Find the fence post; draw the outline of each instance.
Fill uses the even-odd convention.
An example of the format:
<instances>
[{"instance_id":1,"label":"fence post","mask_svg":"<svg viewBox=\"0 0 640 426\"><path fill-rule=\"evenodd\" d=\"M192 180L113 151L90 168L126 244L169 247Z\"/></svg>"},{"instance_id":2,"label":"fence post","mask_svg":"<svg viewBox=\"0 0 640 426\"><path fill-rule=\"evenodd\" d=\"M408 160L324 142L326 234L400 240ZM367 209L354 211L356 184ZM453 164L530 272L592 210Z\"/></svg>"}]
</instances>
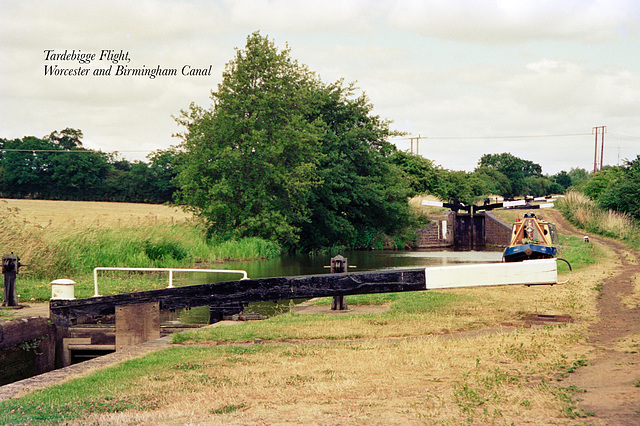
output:
<instances>
[{"instance_id":1,"label":"fence post","mask_svg":"<svg viewBox=\"0 0 640 426\"><path fill-rule=\"evenodd\" d=\"M347 258L340 255L338 255L331 259L331 273L346 273L348 270ZM331 306L331 310L348 310L344 294L339 296L333 296L333 298Z\"/></svg>"}]
</instances>

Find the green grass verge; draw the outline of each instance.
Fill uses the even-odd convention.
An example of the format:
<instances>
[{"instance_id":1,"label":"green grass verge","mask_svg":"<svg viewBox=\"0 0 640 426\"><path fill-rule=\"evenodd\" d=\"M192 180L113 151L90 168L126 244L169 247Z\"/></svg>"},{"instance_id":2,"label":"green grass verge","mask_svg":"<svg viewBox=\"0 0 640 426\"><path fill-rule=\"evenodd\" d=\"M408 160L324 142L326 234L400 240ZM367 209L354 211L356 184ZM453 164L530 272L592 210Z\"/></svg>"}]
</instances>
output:
<instances>
[{"instance_id":1,"label":"green grass verge","mask_svg":"<svg viewBox=\"0 0 640 426\"><path fill-rule=\"evenodd\" d=\"M596 245L585 243L583 239L571 236L560 236L560 247L558 257L565 259L570 263L573 270L577 270L583 267L597 263L598 259L602 254L600 248ZM564 273L568 272L569 268L564 262L558 262L558 273Z\"/></svg>"},{"instance_id":2,"label":"green grass verge","mask_svg":"<svg viewBox=\"0 0 640 426\"><path fill-rule=\"evenodd\" d=\"M569 222L579 228L592 233L620 240L624 242L631 248L635 250L640 250L640 222L625 214L610 210L602 210L595 202L585 195L577 191L569 191L565 197L560 199L555 203L557 208Z\"/></svg>"},{"instance_id":3,"label":"green grass verge","mask_svg":"<svg viewBox=\"0 0 640 426\"><path fill-rule=\"evenodd\" d=\"M390 311L379 314L342 314L333 316L287 313L269 318L265 320L247 322L230 327L215 327L174 334L173 343L214 341L229 342L237 342L252 341L256 339L278 341L292 339L350 339L366 337L369 332L378 334L381 330L373 330L367 327L373 323L385 325L391 322L400 323L414 323L435 314L445 311L456 303L467 300L468 297L448 293L428 292L408 292L406 293L390 293L385 295L387 300L391 302ZM398 337L405 334L401 331L388 330L388 335ZM380 295L369 295L375 302L380 301ZM365 296L357 297L364 303Z\"/></svg>"},{"instance_id":4,"label":"green grass verge","mask_svg":"<svg viewBox=\"0 0 640 426\"><path fill-rule=\"evenodd\" d=\"M190 372L196 372L205 363L228 362L229 356L245 351L257 352L270 349L264 346L253 346L249 348L238 348L230 347L210 348L176 347L120 363L112 367L100 370L88 376L35 392L23 397L0 402L0 424L28 424L55 425L83 418L95 413L115 413L127 410L150 411L159 408L163 402L157 397L151 398L143 392L133 390L145 376L158 381L171 378L174 372L179 372L184 376L188 376ZM208 380L214 384L216 377L196 377L193 379ZM169 389L169 391L180 392L189 389Z\"/></svg>"}]
</instances>

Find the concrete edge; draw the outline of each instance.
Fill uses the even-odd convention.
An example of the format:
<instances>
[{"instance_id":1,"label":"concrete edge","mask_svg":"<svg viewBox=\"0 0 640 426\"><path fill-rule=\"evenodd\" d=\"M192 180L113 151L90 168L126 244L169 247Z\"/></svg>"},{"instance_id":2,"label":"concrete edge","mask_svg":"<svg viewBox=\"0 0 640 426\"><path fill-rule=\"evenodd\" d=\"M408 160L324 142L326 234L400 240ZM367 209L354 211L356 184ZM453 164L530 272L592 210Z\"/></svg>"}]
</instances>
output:
<instances>
[{"instance_id":1,"label":"concrete edge","mask_svg":"<svg viewBox=\"0 0 640 426\"><path fill-rule=\"evenodd\" d=\"M161 350L169 348L173 335L169 335L164 337L138 345L131 347L119 352L115 352L89 360L18 381L0 387L0 401L18 397L28 392L42 389L90 374L99 369L111 366L121 362Z\"/></svg>"}]
</instances>

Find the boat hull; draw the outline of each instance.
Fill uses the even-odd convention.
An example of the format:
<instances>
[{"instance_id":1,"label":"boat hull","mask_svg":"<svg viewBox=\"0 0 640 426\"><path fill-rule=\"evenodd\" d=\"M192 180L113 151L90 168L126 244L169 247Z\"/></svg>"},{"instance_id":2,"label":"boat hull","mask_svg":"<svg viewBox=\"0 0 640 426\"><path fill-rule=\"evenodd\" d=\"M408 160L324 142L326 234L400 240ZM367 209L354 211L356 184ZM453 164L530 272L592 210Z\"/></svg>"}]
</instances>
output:
<instances>
[{"instance_id":1,"label":"boat hull","mask_svg":"<svg viewBox=\"0 0 640 426\"><path fill-rule=\"evenodd\" d=\"M542 259L555 257L557 253L556 247L536 244L523 244L521 245L511 246L505 249L503 256L504 262L517 262L532 259Z\"/></svg>"}]
</instances>

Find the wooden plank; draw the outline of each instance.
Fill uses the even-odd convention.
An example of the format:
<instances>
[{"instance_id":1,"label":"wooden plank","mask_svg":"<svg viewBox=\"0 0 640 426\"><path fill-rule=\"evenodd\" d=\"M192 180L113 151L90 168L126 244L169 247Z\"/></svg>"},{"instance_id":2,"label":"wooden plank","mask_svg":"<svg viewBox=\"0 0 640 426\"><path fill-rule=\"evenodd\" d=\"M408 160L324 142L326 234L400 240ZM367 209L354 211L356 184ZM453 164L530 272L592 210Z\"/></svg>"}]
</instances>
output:
<instances>
[{"instance_id":1,"label":"wooden plank","mask_svg":"<svg viewBox=\"0 0 640 426\"><path fill-rule=\"evenodd\" d=\"M425 290L425 269L398 270L286 277L240 280L192 286L169 288L158 290L71 300L50 300L51 318L56 325L66 327L71 326L76 318L95 317L115 314L115 307L158 301L162 310L189 308L199 306L219 306L257 302L356 294L363 294Z\"/></svg>"},{"instance_id":2,"label":"wooden plank","mask_svg":"<svg viewBox=\"0 0 640 426\"><path fill-rule=\"evenodd\" d=\"M132 305L116 306L116 338L115 343L116 351L120 351L125 348L160 338L159 302L151 302Z\"/></svg>"},{"instance_id":3,"label":"wooden plank","mask_svg":"<svg viewBox=\"0 0 640 426\"><path fill-rule=\"evenodd\" d=\"M557 266L555 258L512 263L478 264L420 269L412 269L270 278L231 281L193 286L169 288L158 290L72 300L50 300L51 318L57 326L68 327L78 318L95 317L115 314L116 307L157 302L160 310L188 308L199 306L221 307L263 301L274 301L301 298L326 297L347 295L429 290L430 289L506 285L551 285L557 283Z\"/></svg>"},{"instance_id":4,"label":"wooden plank","mask_svg":"<svg viewBox=\"0 0 640 426\"><path fill-rule=\"evenodd\" d=\"M71 350L83 350L106 351L115 351L117 346L113 345L100 345L84 344L86 345L78 344L70 344L72 345L68 345L68 349Z\"/></svg>"},{"instance_id":5,"label":"wooden plank","mask_svg":"<svg viewBox=\"0 0 640 426\"><path fill-rule=\"evenodd\" d=\"M70 346L75 345L84 345L91 344L91 338L64 338L62 342L62 354L61 358L63 367L67 367L67 366L71 365L71 350Z\"/></svg>"},{"instance_id":6,"label":"wooden plank","mask_svg":"<svg viewBox=\"0 0 640 426\"><path fill-rule=\"evenodd\" d=\"M427 290L436 289L489 286L514 285L551 285L557 283L557 266L556 259L541 259L518 262L487 264L477 264L427 268L425 272Z\"/></svg>"}]
</instances>

